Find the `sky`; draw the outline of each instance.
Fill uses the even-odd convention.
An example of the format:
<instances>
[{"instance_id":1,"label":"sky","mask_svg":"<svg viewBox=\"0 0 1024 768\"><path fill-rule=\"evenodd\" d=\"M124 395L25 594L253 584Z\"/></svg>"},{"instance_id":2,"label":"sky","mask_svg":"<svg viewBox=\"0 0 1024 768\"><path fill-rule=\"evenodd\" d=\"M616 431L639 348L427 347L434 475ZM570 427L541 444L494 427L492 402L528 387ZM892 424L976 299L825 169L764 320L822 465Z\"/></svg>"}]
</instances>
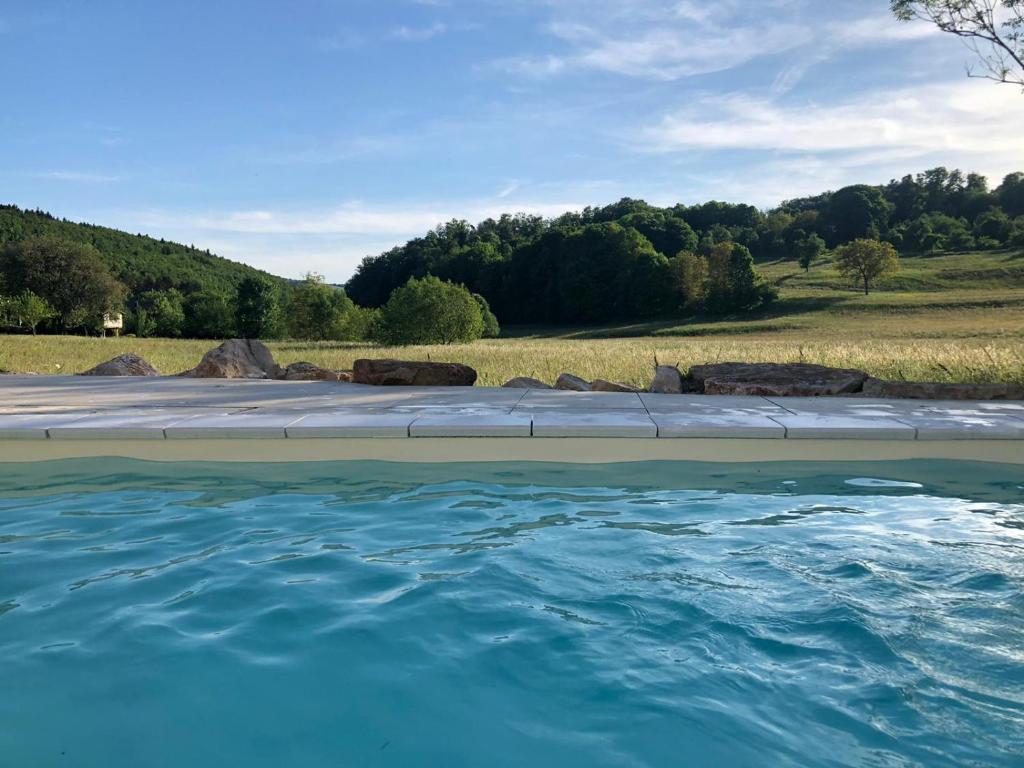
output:
<instances>
[{"instance_id":1,"label":"sky","mask_svg":"<svg viewBox=\"0 0 1024 768\"><path fill-rule=\"evenodd\" d=\"M142 3L137 0L6 0L0 4L0 62L6 75L0 121L0 201L186 243L292 278L314 271L343 283L360 262L454 217L475 222L507 211L553 215L630 196L661 205L717 199L771 207L786 199L857 183L877 183L939 165L985 173L993 183L1024 166L1024 98L1018 89L964 76L970 54L959 41L924 24L902 24L891 17L887 0L202 0Z\"/></svg>"}]
</instances>

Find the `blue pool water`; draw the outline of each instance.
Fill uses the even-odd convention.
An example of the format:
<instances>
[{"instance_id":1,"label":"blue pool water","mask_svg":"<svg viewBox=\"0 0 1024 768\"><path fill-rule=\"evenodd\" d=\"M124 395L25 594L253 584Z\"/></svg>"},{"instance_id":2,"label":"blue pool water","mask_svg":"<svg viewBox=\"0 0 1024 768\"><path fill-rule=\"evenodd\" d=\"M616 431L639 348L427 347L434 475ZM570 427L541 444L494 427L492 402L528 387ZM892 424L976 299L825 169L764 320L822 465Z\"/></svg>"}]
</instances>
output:
<instances>
[{"instance_id":1,"label":"blue pool water","mask_svg":"<svg viewBox=\"0 0 1024 768\"><path fill-rule=\"evenodd\" d=\"M0 765L7 767L404 766L1021 766L1024 761L1024 480L1018 468L938 462L737 466L659 463L617 466L316 464L287 466L150 464L106 459L0 466Z\"/></svg>"}]
</instances>

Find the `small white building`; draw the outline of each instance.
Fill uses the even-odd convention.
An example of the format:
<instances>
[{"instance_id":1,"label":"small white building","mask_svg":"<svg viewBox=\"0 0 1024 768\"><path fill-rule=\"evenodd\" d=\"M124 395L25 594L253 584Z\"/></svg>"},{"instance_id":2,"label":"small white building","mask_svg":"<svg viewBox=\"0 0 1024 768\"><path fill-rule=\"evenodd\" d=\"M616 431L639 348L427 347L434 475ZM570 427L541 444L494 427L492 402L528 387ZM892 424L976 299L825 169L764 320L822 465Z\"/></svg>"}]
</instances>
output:
<instances>
[{"instance_id":1,"label":"small white building","mask_svg":"<svg viewBox=\"0 0 1024 768\"><path fill-rule=\"evenodd\" d=\"M103 318L103 327L104 335L106 335L107 331L112 330L115 336L118 336L123 328L123 313L104 313Z\"/></svg>"}]
</instances>

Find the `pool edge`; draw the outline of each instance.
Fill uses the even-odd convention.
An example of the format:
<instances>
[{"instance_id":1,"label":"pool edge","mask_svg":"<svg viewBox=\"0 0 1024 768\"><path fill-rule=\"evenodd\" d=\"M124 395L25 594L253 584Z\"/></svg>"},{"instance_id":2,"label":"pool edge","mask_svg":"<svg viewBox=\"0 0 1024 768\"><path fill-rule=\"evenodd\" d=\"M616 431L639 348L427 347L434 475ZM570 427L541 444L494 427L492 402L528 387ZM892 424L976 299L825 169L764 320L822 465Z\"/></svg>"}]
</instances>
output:
<instances>
[{"instance_id":1,"label":"pool edge","mask_svg":"<svg viewBox=\"0 0 1024 768\"><path fill-rule=\"evenodd\" d=\"M357 460L428 463L525 461L592 464L666 460L746 463L788 461L866 461L920 459L948 459L1024 465L1024 440L938 440L932 441L840 439L775 440L731 438L657 439L641 438L564 438L538 439L508 438L421 438L405 440L365 438L349 439L320 438L269 440L247 439L136 440L42 440L0 441L0 462L14 463L92 457L113 457L153 461L294 462Z\"/></svg>"}]
</instances>

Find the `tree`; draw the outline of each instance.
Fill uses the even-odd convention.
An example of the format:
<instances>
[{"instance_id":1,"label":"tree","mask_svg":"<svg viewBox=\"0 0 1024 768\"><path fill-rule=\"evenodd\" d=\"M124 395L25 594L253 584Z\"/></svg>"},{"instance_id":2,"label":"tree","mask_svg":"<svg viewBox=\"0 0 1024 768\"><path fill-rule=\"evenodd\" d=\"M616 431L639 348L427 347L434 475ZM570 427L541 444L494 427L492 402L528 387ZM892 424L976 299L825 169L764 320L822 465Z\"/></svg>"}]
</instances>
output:
<instances>
[{"instance_id":1,"label":"tree","mask_svg":"<svg viewBox=\"0 0 1024 768\"><path fill-rule=\"evenodd\" d=\"M219 339L231 338L236 332L235 310L228 298L221 294L202 292L189 295L184 302L185 321L182 334L190 338Z\"/></svg>"},{"instance_id":2,"label":"tree","mask_svg":"<svg viewBox=\"0 0 1024 768\"><path fill-rule=\"evenodd\" d=\"M755 269L751 253L746 247L735 243L728 242L715 245L708 256L708 271L706 305L711 312L724 312L750 309L774 297L774 292L765 284Z\"/></svg>"},{"instance_id":3,"label":"tree","mask_svg":"<svg viewBox=\"0 0 1024 768\"><path fill-rule=\"evenodd\" d=\"M244 338L253 339L275 339L280 333L281 319L280 300L277 285L268 278L259 275L245 278L239 285L236 306L236 324L238 333Z\"/></svg>"},{"instance_id":4,"label":"tree","mask_svg":"<svg viewBox=\"0 0 1024 768\"><path fill-rule=\"evenodd\" d=\"M0 257L0 270L9 289L21 291L28 290L49 303L55 312L59 323L66 329L84 328L91 331L99 327L104 313L121 308L126 292L125 287L111 276L99 253L94 247L46 236L23 240L8 246Z\"/></svg>"},{"instance_id":5,"label":"tree","mask_svg":"<svg viewBox=\"0 0 1024 768\"><path fill-rule=\"evenodd\" d=\"M885 197L880 188L865 185L854 185L839 190L832 195L825 209L826 223L831 229L834 244L839 244L859 238L876 238L885 232L894 207Z\"/></svg>"},{"instance_id":6,"label":"tree","mask_svg":"<svg viewBox=\"0 0 1024 768\"><path fill-rule=\"evenodd\" d=\"M376 340L388 345L429 344L446 344L471 341L481 338L484 331L484 320L480 305L466 288L431 276L420 279L410 278L407 283L395 290L381 311L379 323L375 332Z\"/></svg>"},{"instance_id":7,"label":"tree","mask_svg":"<svg viewBox=\"0 0 1024 768\"><path fill-rule=\"evenodd\" d=\"M1010 239L1013 229L1013 222L1001 209L995 208L980 215L974 223L974 234L980 243L984 242L994 247L1006 244Z\"/></svg>"},{"instance_id":8,"label":"tree","mask_svg":"<svg viewBox=\"0 0 1024 768\"><path fill-rule=\"evenodd\" d=\"M350 337L348 331L348 322L355 306L342 289L326 284L323 276L315 273L308 273L303 282L293 289L288 307L288 333L294 338L308 340L341 340Z\"/></svg>"},{"instance_id":9,"label":"tree","mask_svg":"<svg viewBox=\"0 0 1024 768\"><path fill-rule=\"evenodd\" d=\"M816 234L812 234L796 242L794 249L800 266L807 272L815 260L819 258L826 251L826 242Z\"/></svg>"},{"instance_id":10,"label":"tree","mask_svg":"<svg viewBox=\"0 0 1024 768\"><path fill-rule=\"evenodd\" d=\"M1024 2L1020 0L892 0L892 10L900 21L924 20L932 23L940 30L960 37L980 61L980 71L968 65L968 76L989 79L1000 83L1015 84L1024 89Z\"/></svg>"},{"instance_id":11,"label":"tree","mask_svg":"<svg viewBox=\"0 0 1024 768\"><path fill-rule=\"evenodd\" d=\"M27 328L31 331L32 335L36 335L37 326L46 320L53 318L56 313L52 306L44 299L30 291L25 290L19 295L8 300L6 307L8 318L7 322L18 327Z\"/></svg>"},{"instance_id":12,"label":"tree","mask_svg":"<svg viewBox=\"0 0 1024 768\"><path fill-rule=\"evenodd\" d=\"M1024 215L1024 173L1016 172L1007 175L996 192L1000 207L1010 216L1019 216Z\"/></svg>"},{"instance_id":13,"label":"tree","mask_svg":"<svg viewBox=\"0 0 1024 768\"><path fill-rule=\"evenodd\" d=\"M899 258L897 251L891 244L869 239L858 239L840 246L834 252L836 267L841 274L863 286L865 295L869 294L869 288L880 276L898 270Z\"/></svg>"},{"instance_id":14,"label":"tree","mask_svg":"<svg viewBox=\"0 0 1024 768\"><path fill-rule=\"evenodd\" d=\"M153 336L165 338L177 338L182 335L185 322L185 314L182 295L175 288L164 291L150 291L140 294L136 302L133 323L136 335L142 337Z\"/></svg>"},{"instance_id":15,"label":"tree","mask_svg":"<svg viewBox=\"0 0 1024 768\"><path fill-rule=\"evenodd\" d=\"M697 312L703 309L707 293L708 263L706 259L690 251L681 251L672 261L672 266L676 281L675 286L681 300L681 305L689 311Z\"/></svg>"}]
</instances>

